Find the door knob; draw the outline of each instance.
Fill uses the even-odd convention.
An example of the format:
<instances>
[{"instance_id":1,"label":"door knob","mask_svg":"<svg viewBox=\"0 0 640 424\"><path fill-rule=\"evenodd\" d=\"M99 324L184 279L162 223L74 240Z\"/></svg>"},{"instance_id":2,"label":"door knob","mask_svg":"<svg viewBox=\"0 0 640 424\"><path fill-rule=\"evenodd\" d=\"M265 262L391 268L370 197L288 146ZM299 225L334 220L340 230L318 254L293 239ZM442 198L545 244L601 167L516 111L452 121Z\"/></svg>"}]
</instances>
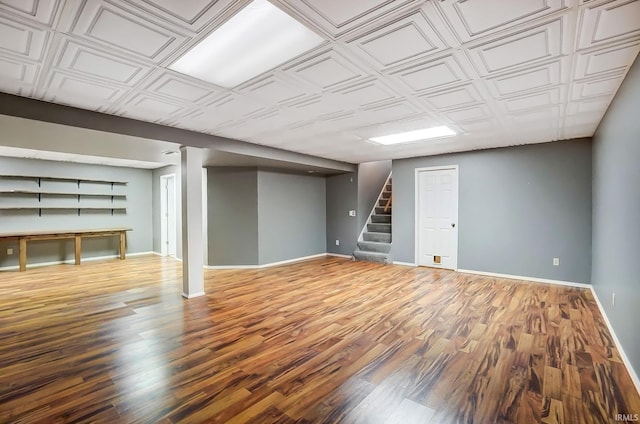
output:
<instances>
[{"instance_id":1,"label":"door knob","mask_svg":"<svg viewBox=\"0 0 640 424\"><path fill-rule=\"evenodd\" d=\"M456 224L455 223L451 223L451 227L454 228L455 228Z\"/></svg>"}]
</instances>

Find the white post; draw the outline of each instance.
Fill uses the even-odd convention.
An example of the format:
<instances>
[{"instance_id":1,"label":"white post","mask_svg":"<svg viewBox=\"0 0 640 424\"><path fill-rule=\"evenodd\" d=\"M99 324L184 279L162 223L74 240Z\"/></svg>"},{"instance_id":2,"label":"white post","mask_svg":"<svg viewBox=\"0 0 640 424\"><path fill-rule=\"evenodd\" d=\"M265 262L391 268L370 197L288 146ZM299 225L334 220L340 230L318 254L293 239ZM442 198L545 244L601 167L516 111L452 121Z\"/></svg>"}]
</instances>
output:
<instances>
[{"instance_id":1,"label":"white post","mask_svg":"<svg viewBox=\"0 0 640 424\"><path fill-rule=\"evenodd\" d=\"M203 259L204 245L203 222L202 171L202 164L203 154L202 149L183 145L180 149L181 153L181 186L182 234L183 284L183 297L190 298L204 295L204 282Z\"/></svg>"}]
</instances>

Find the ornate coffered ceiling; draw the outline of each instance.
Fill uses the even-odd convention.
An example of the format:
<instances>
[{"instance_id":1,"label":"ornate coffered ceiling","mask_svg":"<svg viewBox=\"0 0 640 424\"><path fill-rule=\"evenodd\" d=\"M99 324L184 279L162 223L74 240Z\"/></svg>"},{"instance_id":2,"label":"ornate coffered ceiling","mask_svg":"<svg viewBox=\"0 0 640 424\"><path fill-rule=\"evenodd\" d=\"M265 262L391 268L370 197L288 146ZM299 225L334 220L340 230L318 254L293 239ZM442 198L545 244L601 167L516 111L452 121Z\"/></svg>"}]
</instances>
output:
<instances>
[{"instance_id":1,"label":"ornate coffered ceiling","mask_svg":"<svg viewBox=\"0 0 640 424\"><path fill-rule=\"evenodd\" d=\"M454 0L432 1L408 0L270 0L322 36L327 42L309 52L230 90L215 86L166 69L172 62L249 2L225 0L0 0L0 91L52 102L221 136L352 163L566 139L592 135L640 49L640 0ZM383 147L368 141L368 137L445 124L459 133L455 138Z\"/></svg>"}]
</instances>

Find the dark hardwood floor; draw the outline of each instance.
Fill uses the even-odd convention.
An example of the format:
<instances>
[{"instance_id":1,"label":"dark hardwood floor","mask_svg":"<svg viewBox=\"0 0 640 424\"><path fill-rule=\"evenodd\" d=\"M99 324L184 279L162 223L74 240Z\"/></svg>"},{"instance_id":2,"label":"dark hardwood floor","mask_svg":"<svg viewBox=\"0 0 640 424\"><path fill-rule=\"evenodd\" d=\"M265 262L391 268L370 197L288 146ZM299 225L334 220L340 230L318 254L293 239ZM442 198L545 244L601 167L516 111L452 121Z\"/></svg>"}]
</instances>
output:
<instances>
[{"instance_id":1,"label":"dark hardwood floor","mask_svg":"<svg viewBox=\"0 0 640 424\"><path fill-rule=\"evenodd\" d=\"M381 265L330 258L261 270L206 271L206 296L186 301L181 297L180 263L160 257L140 257L131 259L37 268L22 272L0 272L0 423L67 422L150 423L246 422L259 423L615 423L617 414L640 414L640 400L589 290L468 275L431 269Z\"/></svg>"}]
</instances>

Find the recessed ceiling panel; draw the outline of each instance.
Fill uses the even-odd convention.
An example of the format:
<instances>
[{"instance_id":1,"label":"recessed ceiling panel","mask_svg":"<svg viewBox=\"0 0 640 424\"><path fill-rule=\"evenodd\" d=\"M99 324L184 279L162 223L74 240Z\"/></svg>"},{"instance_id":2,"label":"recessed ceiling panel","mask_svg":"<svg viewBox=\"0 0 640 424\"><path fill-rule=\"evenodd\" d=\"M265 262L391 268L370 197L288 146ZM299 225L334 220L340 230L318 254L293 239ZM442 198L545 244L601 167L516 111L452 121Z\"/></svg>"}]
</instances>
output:
<instances>
[{"instance_id":1,"label":"recessed ceiling panel","mask_svg":"<svg viewBox=\"0 0 640 424\"><path fill-rule=\"evenodd\" d=\"M603 96L612 95L617 91L622 79L622 75L613 75L611 76L591 79L574 83L572 90L572 100L579 100Z\"/></svg>"},{"instance_id":2,"label":"recessed ceiling panel","mask_svg":"<svg viewBox=\"0 0 640 424\"><path fill-rule=\"evenodd\" d=\"M510 73L499 77L490 78L491 85L490 86L498 97L506 96L528 91L533 90L549 89L554 85L561 83L561 62L557 61L546 65L514 73Z\"/></svg>"},{"instance_id":3,"label":"recessed ceiling panel","mask_svg":"<svg viewBox=\"0 0 640 424\"><path fill-rule=\"evenodd\" d=\"M358 38L350 43L358 48L377 64L381 67L393 66L406 61L413 60L448 49L448 47L420 11L409 16Z\"/></svg>"},{"instance_id":4,"label":"recessed ceiling panel","mask_svg":"<svg viewBox=\"0 0 640 424\"><path fill-rule=\"evenodd\" d=\"M23 62L13 58L5 57L0 57L0 79L15 83L28 84L34 84L36 79L38 70L37 65L27 62Z\"/></svg>"},{"instance_id":5,"label":"recessed ceiling panel","mask_svg":"<svg viewBox=\"0 0 640 424\"><path fill-rule=\"evenodd\" d=\"M85 104L89 100L103 104L108 104L113 102L126 93L126 88L121 86L116 86L105 84L104 82L87 80L74 75L57 71L53 73L46 86L47 94L49 98L55 97L68 99L66 102L72 102L74 97L80 98Z\"/></svg>"},{"instance_id":6,"label":"recessed ceiling panel","mask_svg":"<svg viewBox=\"0 0 640 424\"><path fill-rule=\"evenodd\" d=\"M143 118L146 120L156 120L154 121L168 120L186 109L185 105L160 98L156 98L143 93L140 93L127 100L120 109L120 113L136 118Z\"/></svg>"},{"instance_id":7,"label":"recessed ceiling panel","mask_svg":"<svg viewBox=\"0 0 640 424\"><path fill-rule=\"evenodd\" d=\"M334 51L330 51L296 64L288 68L286 72L307 82L323 90L334 88L343 84L353 82L367 75L363 71L340 54Z\"/></svg>"},{"instance_id":8,"label":"recessed ceiling panel","mask_svg":"<svg viewBox=\"0 0 640 424\"><path fill-rule=\"evenodd\" d=\"M293 84L285 82L280 78L274 75L270 75L261 79L252 81L236 89L240 93L257 98L263 101L272 102L279 104L290 102L309 94L307 90Z\"/></svg>"},{"instance_id":9,"label":"recessed ceiling panel","mask_svg":"<svg viewBox=\"0 0 640 424\"><path fill-rule=\"evenodd\" d=\"M10 14L14 14L23 18L30 19L49 26L53 23L54 18L60 4L60 0L2 0L0 3L0 11L3 10Z\"/></svg>"},{"instance_id":10,"label":"recessed ceiling panel","mask_svg":"<svg viewBox=\"0 0 640 424\"><path fill-rule=\"evenodd\" d=\"M145 90L175 99L194 103L202 100L206 97L215 92L211 87L190 81L182 77L167 72L161 75L150 84Z\"/></svg>"},{"instance_id":11,"label":"recessed ceiling panel","mask_svg":"<svg viewBox=\"0 0 640 424\"><path fill-rule=\"evenodd\" d=\"M559 104L561 100L561 90L559 86L546 91L504 99L501 103L507 113L520 112L529 109L534 109L556 104Z\"/></svg>"},{"instance_id":12,"label":"recessed ceiling panel","mask_svg":"<svg viewBox=\"0 0 640 424\"><path fill-rule=\"evenodd\" d=\"M390 71L389 75L397 79L408 87L413 92L417 93L445 88L448 86L468 81L468 77L466 73L455 56L451 55L439 59L426 62L419 62Z\"/></svg>"},{"instance_id":13,"label":"recessed ceiling panel","mask_svg":"<svg viewBox=\"0 0 640 424\"><path fill-rule=\"evenodd\" d=\"M588 3L581 8L578 39L578 45L579 49L587 48L609 42L613 42L628 38L637 39L640 35L640 2L636 0L618 0L592 5Z\"/></svg>"},{"instance_id":14,"label":"recessed ceiling panel","mask_svg":"<svg viewBox=\"0 0 640 424\"><path fill-rule=\"evenodd\" d=\"M393 93L391 89L385 86L377 80L374 80L363 83L346 87L334 92L337 101L341 104L352 105L356 107L365 107L374 104L393 100L398 96Z\"/></svg>"},{"instance_id":15,"label":"recessed ceiling panel","mask_svg":"<svg viewBox=\"0 0 640 424\"><path fill-rule=\"evenodd\" d=\"M178 34L175 30L157 24L152 20L144 18L123 8L118 7L105 1L93 0L88 0L80 12L73 27L73 33L116 49L136 55L142 58L157 62L165 58L176 50L187 39L182 35Z\"/></svg>"},{"instance_id":16,"label":"recessed ceiling panel","mask_svg":"<svg viewBox=\"0 0 640 424\"><path fill-rule=\"evenodd\" d=\"M139 83L145 75L149 73L151 67L133 61L127 58L91 48L68 39L61 47L56 63L58 67L64 69L122 84L133 85Z\"/></svg>"},{"instance_id":17,"label":"recessed ceiling panel","mask_svg":"<svg viewBox=\"0 0 640 424\"><path fill-rule=\"evenodd\" d=\"M483 43L469 49L470 56L475 67L481 75L487 75L519 67L535 65L537 63L558 57L563 53L562 47L563 43L564 18L559 18L553 21L537 25L525 31L512 35L502 36L487 43Z\"/></svg>"},{"instance_id":18,"label":"recessed ceiling panel","mask_svg":"<svg viewBox=\"0 0 640 424\"><path fill-rule=\"evenodd\" d=\"M481 102L482 98L476 89L470 84L427 95L418 96L419 98L427 102L436 110L448 110L472 105Z\"/></svg>"},{"instance_id":19,"label":"recessed ceiling panel","mask_svg":"<svg viewBox=\"0 0 640 424\"><path fill-rule=\"evenodd\" d=\"M577 54L575 68L575 78L579 79L597 76L605 73L625 71L633 61L640 50L640 41L621 44Z\"/></svg>"},{"instance_id":20,"label":"recessed ceiling panel","mask_svg":"<svg viewBox=\"0 0 640 424\"><path fill-rule=\"evenodd\" d=\"M220 0L216 1L204 0L190 0L186 1L166 0L125 0L126 2L158 17L195 31L213 21L215 22L226 15L230 11L237 8L247 1L235 2L232 0Z\"/></svg>"},{"instance_id":21,"label":"recessed ceiling panel","mask_svg":"<svg viewBox=\"0 0 640 424\"><path fill-rule=\"evenodd\" d=\"M287 6L311 20L334 37L339 37L352 30L361 27L365 24L390 12L395 12L419 3L419 0L351 0L347 1L337 0L282 0Z\"/></svg>"},{"instance_id":22,"label":"recessed ceiling panel","mask_svg":"<svg viewBox=\"0 0 640 424\"><path fill-rule=\"evenodd\" d=\"M42 59L47 42L49 33L36 27L31 26L4 18L0 14L0 53L6 53L15 55L33 60L38 60Z\"/></svg>"},{"instance_id":23,"label":"recessed ceiling panel","mask_svg":"<svg viewBox=\"0 0 640 424\"><path fill-rule=\"evenodd\" d=\"M565 8L563 0L455 0L449 1L432 2L439 8L455 30L456 34L461 42L466 42L512 26L554 13Z\"/></svg>"}]
</instances>

